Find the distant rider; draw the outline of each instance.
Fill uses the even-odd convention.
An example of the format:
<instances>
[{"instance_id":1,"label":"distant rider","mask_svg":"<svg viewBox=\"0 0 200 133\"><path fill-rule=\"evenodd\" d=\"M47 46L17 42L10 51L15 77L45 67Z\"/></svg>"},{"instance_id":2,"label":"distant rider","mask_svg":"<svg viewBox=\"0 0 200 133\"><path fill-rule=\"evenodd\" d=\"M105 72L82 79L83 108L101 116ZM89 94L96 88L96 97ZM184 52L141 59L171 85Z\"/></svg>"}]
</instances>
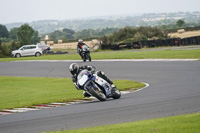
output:
<instances>
[{"instance_id":1,"label":"distant rider","mask_svg":"<svg viewBox=\"0 0 200 133\"><path fill-rule=\"evenodd\" d=\"M113 81L112 81L107 77L103 71L97 71L95 72L95 68L94 66L90 66L84 65L86 66L82 66L78 67L80 66L76 63L72 63L69 67L70 72L72 75L72 80L75 86L78 90L80 90L82 89L78 87L77 82L77 77L79 73L83 70L85 70L85 69L89 71L93 74L95 73L95 74L100 77L107 81L111 86L113 88L117 87L113 84ZM90 95L86 92L84 90L83 95L86 97L90 97Z\"/></svg>"},{"instance_id":2,"label":"distant rider","mask_svg":"<svg viewBox=\"0 0 200 133\"><path fill-rule=\"evenodd\" d=\"M82 46L85 45L88 47L85 43L84 44L82 39L80 39L78 40L77 49L77 54L78 52L81 57L82 58L83 58L82 55Z\"/></svg>"}]
</instances>

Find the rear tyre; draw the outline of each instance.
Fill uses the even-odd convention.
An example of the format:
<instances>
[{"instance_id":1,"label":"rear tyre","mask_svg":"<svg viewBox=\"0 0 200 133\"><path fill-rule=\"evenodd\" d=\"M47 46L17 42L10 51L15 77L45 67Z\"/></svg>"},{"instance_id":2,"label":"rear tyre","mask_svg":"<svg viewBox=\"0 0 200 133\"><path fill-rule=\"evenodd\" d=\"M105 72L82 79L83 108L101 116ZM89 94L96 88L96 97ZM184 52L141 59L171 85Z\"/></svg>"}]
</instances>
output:
<instances>
[{"instance_id":1,"label":"rear tyre","mask_svg":"<svg viewBox=\"0 0 200 133\"><path fill-rule=\"evenodd\" d=\"M16 58L20 58L21 56L18 52L15 56Z\"/></svg>"},{"instance_id":2,"label":"rear tyre","mask_svg":"<svg viewBox=\"0 0 200 133\"><path fill-rule=\"evenodd\" d=\"M119 99L121 97L121 93L117 88L113 88L112 91L112 96L113 94L112 98L115 99Z\"/></svg>"},{"instance_id":3,"label":"rear tyre","mask_svg":"<svg viewBox=\"0 0 200 133\"><path fill-rule=\"evenodd\" d=\"M34 55L37 57L38 57L42 55L38 52Z\"/></svg>"}]
</instances>

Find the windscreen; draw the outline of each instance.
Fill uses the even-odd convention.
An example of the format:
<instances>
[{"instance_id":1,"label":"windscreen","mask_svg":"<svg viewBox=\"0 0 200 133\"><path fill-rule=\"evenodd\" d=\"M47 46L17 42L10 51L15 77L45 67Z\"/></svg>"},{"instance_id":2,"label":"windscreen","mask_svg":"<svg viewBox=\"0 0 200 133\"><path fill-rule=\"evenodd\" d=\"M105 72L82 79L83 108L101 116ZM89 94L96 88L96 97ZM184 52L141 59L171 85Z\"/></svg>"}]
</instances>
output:
<instances>
[{"instance_id":1,"label":"windscreen","mask_svg":"<svg viewBox=\"0 0 200 133\"><path fill-rule=\"evenodd\" d=\"M86 70L82 70L84 71L81 71L77 78L78 80L78 84L81 86L83 86L86 82L88 79L88 75L87 77L88 71Z\"/></svg>"},{"instance_id":2,"label":"windscreen","mask_svg":"<svg viewBox=\"0 0 200 133\"><path fill-rule=\"evenodd\" d=\"M82 46L83 51L89 51L89 48L85 45Z\"/></svg>"},{"instance_id":3,"label":"windscreen","mask_svg":"<svg viewBox=\"0 0 200 133\"><path fill-rule=\"evenodd\" d=\"M78 76L77 79L79 80L84 76L82 75L86 75L88 72L88 70L82 70Z\"/></svg>"}]
</instances>

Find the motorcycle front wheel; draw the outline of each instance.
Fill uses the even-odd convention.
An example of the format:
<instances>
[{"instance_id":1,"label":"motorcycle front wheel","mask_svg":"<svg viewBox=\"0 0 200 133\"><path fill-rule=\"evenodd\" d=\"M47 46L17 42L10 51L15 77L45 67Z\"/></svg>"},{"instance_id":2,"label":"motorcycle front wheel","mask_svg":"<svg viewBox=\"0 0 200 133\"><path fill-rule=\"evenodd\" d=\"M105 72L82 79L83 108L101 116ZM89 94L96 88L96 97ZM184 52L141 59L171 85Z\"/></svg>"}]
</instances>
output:
<instances>
[{"instance_id":1,"label":"motorcycle front wheel","mask_svg":"<svg viewBox=\"0 0 200 133\"><path fill-rule=\"evenodd\" d=\"M84 62L86 62L86 58L84 53L82 56L83 63Z\"/></svg>"},{"instance_id":2,"label":"motorcycle front wheel","mask_svg":"<svg viewBox=\"0 0 200 133\"><path fill-rule=\"evenodd\" d=\"M89 89L89 91L92 95L93 96L97 98L98 100L102 101L106 101L107 100L105 95L101 89L100 88L96 88L92 87Z\"/></svg>"},{"instance_id":3,"label":"motorcycle front wheel","mask_svg":"<svg viewBox=\"0 0 200 133\"><path fill-rule=\"evenodd\" d=\"M88 55L90 63L91 61L91 56L89 55Z\"/></svg>"}]
</instances>

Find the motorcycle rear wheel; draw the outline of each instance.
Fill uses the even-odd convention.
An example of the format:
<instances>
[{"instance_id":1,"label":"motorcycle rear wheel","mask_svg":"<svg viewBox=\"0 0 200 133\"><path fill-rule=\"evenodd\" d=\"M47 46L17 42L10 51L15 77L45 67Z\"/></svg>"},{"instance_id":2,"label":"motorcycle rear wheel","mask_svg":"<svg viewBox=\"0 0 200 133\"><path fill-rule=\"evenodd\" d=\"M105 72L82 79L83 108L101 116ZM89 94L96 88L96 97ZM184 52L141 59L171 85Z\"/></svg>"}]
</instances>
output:
<instances>
[{"instance_id":1,"label":"motorcycle rear wheel","mask_svg":"<svg viewBox=\"0 0 200 133\"><path fill-rule=\"evenodd\" d=\"M112 98L115 99L119 99L121 97L121 93L117 88L113 88L112 91Z\"/></svg>"}]
</instances>

